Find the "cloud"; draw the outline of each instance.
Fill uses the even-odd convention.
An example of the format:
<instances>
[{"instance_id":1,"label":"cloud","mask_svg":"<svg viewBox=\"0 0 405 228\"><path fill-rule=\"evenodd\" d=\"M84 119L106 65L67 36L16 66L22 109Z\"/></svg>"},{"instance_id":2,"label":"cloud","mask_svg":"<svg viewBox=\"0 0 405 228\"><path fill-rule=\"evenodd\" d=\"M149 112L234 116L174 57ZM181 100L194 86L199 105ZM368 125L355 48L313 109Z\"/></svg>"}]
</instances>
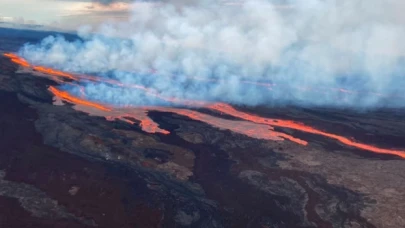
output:
<instances>
[{"instance_id":1,"label":"cloud","mask_svg":"<svg viewBox=\"0 0 405 228\"><path fill-rule=\"evenodd\" d=\"M93 2L96 2L106 5L118 2L124 2L128 3L129 2L133 2L130 0L125 0L127 1L123 0L93 0Z\"/></svg>"},{"instance_id":2,"label":"cloud","mask_svg":"<svg viewBox=\"0 0 405 228\"><path fill-rule=\"evenodd\" d=\"M205 0L187 2L179 0L155 3L138 2L131 5L131 16L124 22L104 22L96 31L101 35L90 35L87 28L79 30L84 41L69 42L59 37L50 37L36 45L26 45L19 53L33 62L69 71L85 73L97 73L111 76L125 83L138 83L155 89L167 96L191 99L218 101L249 105L288 104L356 107L405 106L403 100L397 98L405 85L404 70L405 43L404 14L405 4L399 1L359 0L329 0L289 1L246 0L236 4ZM124 91L103 85L95 84L86 86L93 99L113 102L143 105L155 103L139 91ZM263 82L277 84L271 89L253 85ZM208 83L200 80L190 80L190 76L208 79L215 82ZM146 74L154 68L159 74Z\"/></svg>"},{"instance_id":3,"label":"cloud","mask_svg":"<svg viewBox=\"0 0 405 228\"><path fill-rule=\"evenodd\" d=\"M36 21L32 20L27 20L22 17L11 17L1 16L0 14L0 25L1 27L16 28L29 28L27 27L34 28L38 28L38 29L42 28Z\"/></svg>"},{"instance_id":4,"label":"cloud","mask_svg":"<svg viewBox=\"0 0 405 228\"><path fill-rule=\"evenodd\" d=\"M88 2L99 3L103 5L108 5L116 3L131 3L137 0L57 0L60 1L77 2Z\"/></svg>"}]
</instances>

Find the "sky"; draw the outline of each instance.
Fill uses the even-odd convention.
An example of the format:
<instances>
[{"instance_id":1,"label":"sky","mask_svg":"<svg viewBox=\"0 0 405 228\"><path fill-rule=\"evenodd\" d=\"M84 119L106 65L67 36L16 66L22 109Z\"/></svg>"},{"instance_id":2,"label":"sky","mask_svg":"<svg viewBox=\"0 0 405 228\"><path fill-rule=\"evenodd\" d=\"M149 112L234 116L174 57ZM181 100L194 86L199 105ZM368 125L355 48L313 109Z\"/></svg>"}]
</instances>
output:
<instances>
[{"instance_id":1,"label":"sky","mask_svg":"<svg viewBox=\"0 0 405 228\"><path fill-rule=\"evenodd\" d=\"M130 16L131 7L135 6L134 0L0 0L0 22L7 22L8 26L35 25L40 25L50 29L54 29L76 31L83 25L98 25L110 21L126 21ZM218 0L226 5L232 5L240 3L241 0ZM169 0L172 4L184 4L190 1L184 0ZM278 4L278 7L289 7L289 4ZM282 2L285 0L270 0L274 2ZM158 0L150 0L150 2L155 2ZM3 28L6 25L2 23Z\"/></svg>"},{"instance_id":2,"label":"sky","mask_svg":"<svg viewBox=\"0 0 405 228\"><path fill-rule=\"evenodd\" d=\"M125 18L128 14L129 4L121 2L116 2L108 5L84 0L0 0L0 22L9 22L15 24L32 24L41 25L68 30L76 30L84 21L88 24L97 24L103 21L110 20L119 20Z\"/></svg>"}]
</instances>

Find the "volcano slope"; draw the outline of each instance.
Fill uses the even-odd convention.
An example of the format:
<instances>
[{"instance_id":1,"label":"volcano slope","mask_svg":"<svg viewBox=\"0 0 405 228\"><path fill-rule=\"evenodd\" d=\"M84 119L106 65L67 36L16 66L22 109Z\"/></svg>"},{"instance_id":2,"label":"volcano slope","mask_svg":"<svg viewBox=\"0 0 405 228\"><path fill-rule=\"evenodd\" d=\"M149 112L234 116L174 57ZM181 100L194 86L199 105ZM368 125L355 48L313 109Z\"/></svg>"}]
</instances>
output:
<instances>
[{"instance_id":1,"label":"volcano slope","mask_svg":"<svg viewBox=\"0 0 405 228\"><path fill-rule=\"evenodd\" d=\"M198 112L186 116L183 111L156 108L147 112L138 112L131 118L111 118L79 108L78 99L58 97L58 82L53 79L55 75L44 75L24 68L3 54L0 58L1 133L0 142L0 227L249 227L405 227L405 160L400 156L405 147L405 122L403 110L382 110L364 113L347 110L311 109L294 107L272 108L265 107L247 108L237 107L230 113L221 114L212 109L188 110ZM277 137L258 137L253 133L231 128L229 124L258 127L236 112L254 114L258 116L299 122L331 134L388 150L399 151L399 155L381 153L349 145L337 139L282 126L272 126ZM0 51L13 52L26 41L26 33L21 33L12 38L1 37ZM154 133L138 123L141 115L165 130ZM32 42L44 35L28 33Z\"/></svg>"}]
</instances>

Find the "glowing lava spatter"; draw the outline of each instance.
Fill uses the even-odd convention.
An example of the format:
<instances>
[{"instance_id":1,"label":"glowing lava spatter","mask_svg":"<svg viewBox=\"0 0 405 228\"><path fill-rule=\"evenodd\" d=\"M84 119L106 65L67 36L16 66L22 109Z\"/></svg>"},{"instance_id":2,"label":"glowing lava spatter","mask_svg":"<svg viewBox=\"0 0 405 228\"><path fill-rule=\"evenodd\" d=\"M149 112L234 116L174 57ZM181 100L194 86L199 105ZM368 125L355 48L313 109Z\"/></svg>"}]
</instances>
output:
<instances>
[{"instance_id":1,"label":"glowing lava spatter","mask_svg":"<svg viewBox=\"0 0 405 228\"><path fill-rule=\"evenodd\" d=\"M158 124L148 117L147 112L152 111L169 112L184 116L194 120L200 121L222 129L225 129L255 138L271 140L280 140L287 139L301 145L307 145L306 141L281 132L276 132L273 127L277 127L288 128L308 133L324 136L338 141L346 145L375 153L396 155L405 158L405 151L379 148L371 145L356 142L345 137L319 130L298 122L287 120L265 118L240 111L227 104L223 103L208 104L202 101L192 101L175 98L165 97L153 89L148 88L141 85L131 84L124 84L115 80L85 75L75 75L40 66L33 66L15 54L7 53L3 55L11 59L15 63L24 67L30 67L36 71L49 75L54 80L56 76L58 82L67 83L59 78L67 79L71 81L87 81L107 83L120 87L139 89L143 91L147 94L176 104L202 107L238 118L245 121L240 121L228 120L212 116L195 111L186 109L163 107L115 107L86 100L84 88L80 88L81 97L75 97L50 85L49 90L57 98L76 105L76 108L92 114L103 116L110 120L120 119L131 124L136 124L131 119L139 120L142 130L151 133L156 133L169 134L169 131L159 128ZM270 87L276 84L264 83L262 86ZM352 93L353 91L340 90L345 93ZM92 108L91 112L86 108ZM76 83L71 85L79 86ZM245 83L252 83L247 81Z\"/></svg>"}]
</instances>

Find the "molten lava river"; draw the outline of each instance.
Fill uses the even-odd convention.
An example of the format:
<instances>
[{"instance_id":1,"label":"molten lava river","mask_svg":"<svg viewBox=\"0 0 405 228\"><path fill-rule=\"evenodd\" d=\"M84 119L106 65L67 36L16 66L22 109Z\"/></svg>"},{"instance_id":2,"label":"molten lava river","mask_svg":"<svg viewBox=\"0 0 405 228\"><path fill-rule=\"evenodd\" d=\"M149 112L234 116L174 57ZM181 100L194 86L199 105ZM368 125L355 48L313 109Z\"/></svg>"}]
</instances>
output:
<instances>
[{"instance_id":1,"label":"molten lava river","mask_svg":"<svg viewBox=\"0 0 405 228\"><path fill-rule=\"evenodd\" d=\"M306 141L281 132L277 132L273 127L287 128L307 133L318 135L332 139L348 146L375 153L395 155L405 158L405 150L386 149L363 143L357 142L349 138L317 129L299 122L281 119L266 118L240 111L228 104L222 103L210 103L202 101L187 100L163 96L157 91L151 88L136 84L124 84L117 80L94 76L68 73L42 66L36 66L32 65L22 58L12 53L6 53L5 56L25 70L30 71L39 76L45 76L61 84L67 83L78 87L81 95L77 96L53 86L49 86L49 92L53 94L55 103L67 102L75 105L75 109L86 112L92 115L103 116L109 121L118 120L124 121L130 124L139 124L143 131L150 133L170 134L169 131L160 128L158 124L148 117L148 111L168 112L187 117L194 120L203 122L215 127L228 130L254 138L269 140L289 140L305 147L309 143ZM143 92L148 96L168 102L173 103L173 107L167 107L147 106L141 107L127 106L123 107L99 103L86 99L86 94L85 87L81 86L79 82L99 82L119 87L129 88L139 90ZM234 117L237 120L231 120L218 117L185 108L176 108L178 107L191 107L200 109L204 109ZM271 88L275 84L260 83L244 81L246 83ZM341 93L355 93L355 91L350 91L338 89ZM193 78L196 80L203 80L205 79Z\"/></svg>"}]
</instances>

